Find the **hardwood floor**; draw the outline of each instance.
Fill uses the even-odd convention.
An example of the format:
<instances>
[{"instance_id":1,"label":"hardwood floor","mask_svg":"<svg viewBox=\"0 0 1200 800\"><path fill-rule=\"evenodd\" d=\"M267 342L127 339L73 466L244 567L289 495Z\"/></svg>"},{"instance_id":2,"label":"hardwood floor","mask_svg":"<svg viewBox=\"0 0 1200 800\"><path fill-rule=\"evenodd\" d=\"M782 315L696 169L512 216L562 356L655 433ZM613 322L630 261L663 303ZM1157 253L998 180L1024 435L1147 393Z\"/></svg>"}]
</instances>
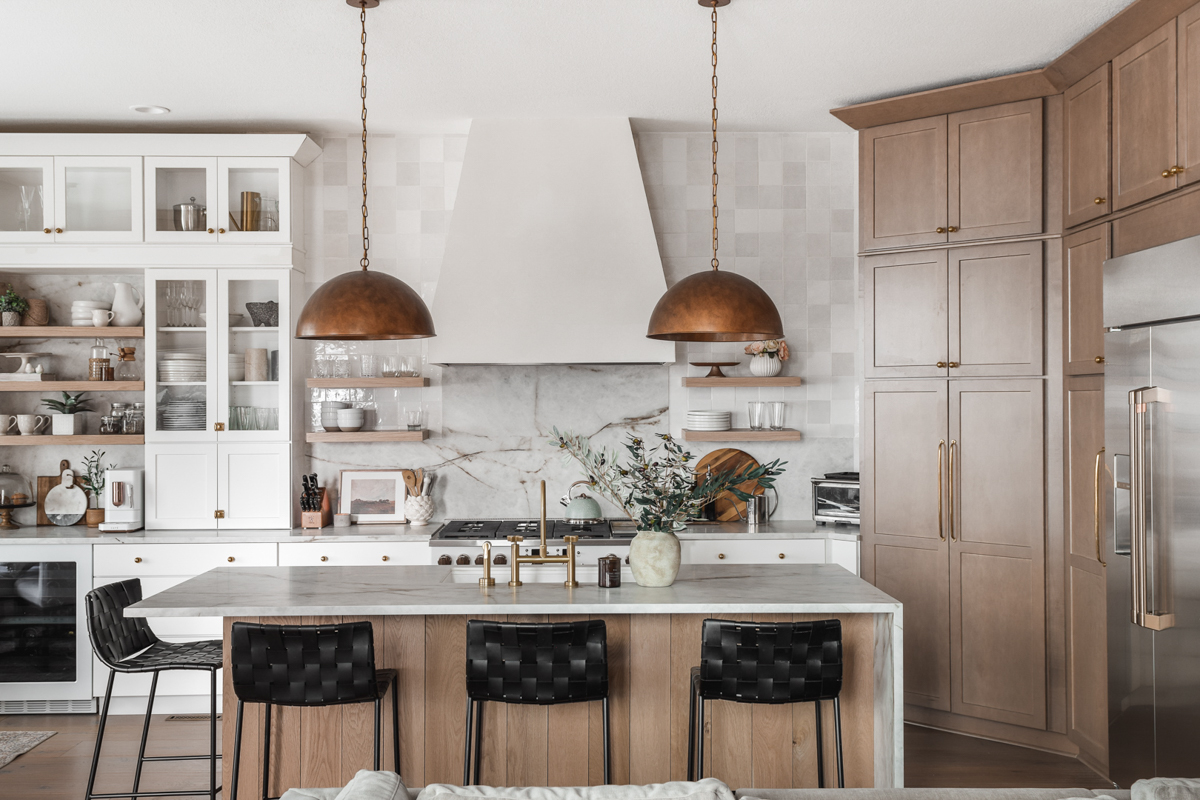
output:
<instances>
[{"instance_id":1,"label":"hardwood floor","mask_svg":"<svg viewBox=\"0 0 1200 800\"><path fill-rule=\"evenodd\" d=\"M906 785L913 787L1047 787L1107 788L1112 785L1073 758L906 725ZM10 800L80 800L85 788L98 717L88 715L20 716L0 716L0 730L57 730L58 734L0 770L0 797ZM141 728L141 716L113 716L110 720L96 786L97 792L116 792L130 788ZM169 722L157 715L152 725L148 755L200 754L208 751L208 727L206 722ZM149 790L193 789L208 786L207 761L147 765L144 771L142 789Z\"/></svg>"}]
</instances>

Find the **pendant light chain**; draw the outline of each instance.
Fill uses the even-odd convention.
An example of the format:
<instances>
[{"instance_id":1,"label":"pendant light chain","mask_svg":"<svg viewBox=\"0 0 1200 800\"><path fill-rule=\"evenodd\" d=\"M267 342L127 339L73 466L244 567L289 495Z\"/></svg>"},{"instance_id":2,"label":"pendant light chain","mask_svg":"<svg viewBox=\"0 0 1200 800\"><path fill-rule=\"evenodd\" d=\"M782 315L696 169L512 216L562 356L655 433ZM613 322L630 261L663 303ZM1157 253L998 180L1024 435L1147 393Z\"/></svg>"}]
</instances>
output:
<instances>
[{"instance_id":1,"label":"pendant light chain","mask_svg":"<svg viewBox=\"0 0 1200 800\"><path fill-rule=\"evenodd\" d=\"M362 123L362 194L363 198L362 207L362 231L363 253L360 264L364 271L368 269L369 231L367 220L368 215L367 198L367 108L366 104L367 90L367 78L366 67L367 63L366 44L367 40L366 25L366 10L367 6L365 0L361 5L360 19L362 30L360 39L362 48L361 59L362 72L360 94L362 101L361 119Z\"/></svg>"},{"instance_id":2,"label":"pendant light chain","mask_svg":"<svg viewBox=\"0 0 1200 800\"><path fill-rule=\"evenodd\" d=\"M718 114L717 103L718 84L717 71L718 56L717 47L717 0L712 0L712 31L711 58L713 70L712 77L712 98L713 102L712 113L712 241L713 256L710 264L714 270L719 269L719 261L717 257L718 245L718 177L717 160L718 152L717 129Z\"/></svg>"}]
</instances>

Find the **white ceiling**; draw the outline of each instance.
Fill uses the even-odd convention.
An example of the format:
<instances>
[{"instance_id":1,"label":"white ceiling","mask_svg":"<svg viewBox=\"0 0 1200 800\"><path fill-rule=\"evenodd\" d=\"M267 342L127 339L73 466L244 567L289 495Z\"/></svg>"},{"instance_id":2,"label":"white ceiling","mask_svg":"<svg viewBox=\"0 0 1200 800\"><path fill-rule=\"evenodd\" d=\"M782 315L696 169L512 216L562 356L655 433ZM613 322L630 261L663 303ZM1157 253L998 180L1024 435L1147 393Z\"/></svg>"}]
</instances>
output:
<instances>
[{"instance_id":1,"label":"white ceiling","mask_svg":"<svg viewBox=\"0 0 1200 800\"><path fill-rule=\"evenodd\" d=\"M0 128L11 130L298 130L323 134L352 131L358 124L359 23L357 13L342 0L59 0L47 2L0 1ZM708 124L710 22L695 0L384 0L368 16L371 127L374 132L464 131L471 117L629 116L641 130L700 130ZM826 112L832 107L1045 65L1132 0L736 0L720 12L721 126L728 130L837 131L846 128ZM157 104L173 109L169 116L149 118L128 111L133 104Z\"/></svg>"}]
</instances>

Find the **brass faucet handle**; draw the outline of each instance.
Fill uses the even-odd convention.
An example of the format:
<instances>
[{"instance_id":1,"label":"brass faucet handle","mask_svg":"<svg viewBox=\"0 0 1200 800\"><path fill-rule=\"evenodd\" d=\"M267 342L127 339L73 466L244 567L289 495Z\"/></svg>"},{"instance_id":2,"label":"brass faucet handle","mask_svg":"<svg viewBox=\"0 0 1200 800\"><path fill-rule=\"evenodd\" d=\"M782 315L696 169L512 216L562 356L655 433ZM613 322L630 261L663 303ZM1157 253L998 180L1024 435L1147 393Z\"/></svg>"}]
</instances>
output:
<instances>
[{"instance_id":1,"label":"brass faucet handle","mask_svg":"<svg viewBox=\"0 0 1200 800\"><path fill-rule=\"evenodd\" d=\"M508 542L524 542L524 537L520 535L511 535L506 537Z\"/></svg>"},{"instance_id":2,"label":"brass faucet handle","mask_svg":"<svg viewBox=\"0 0 1200 800\"><path fill-rule=\"evenodd\" d=\"M486 541L482 543L483 555L483 576L479 580L479 584L481 588L487 588L495 585L495 580L491 575L491 543Z\"/></svg>"},{"instance_id":3,"label":"brass faucet handle","mask_svg":"<svg viewBox=\"0 0 1200 800\"><path fill-rule=\"evenodd\" d=\"M579 540L579 535L565 535L562 540L569 545L573 544Z\"/></svg>"}]
</instances>

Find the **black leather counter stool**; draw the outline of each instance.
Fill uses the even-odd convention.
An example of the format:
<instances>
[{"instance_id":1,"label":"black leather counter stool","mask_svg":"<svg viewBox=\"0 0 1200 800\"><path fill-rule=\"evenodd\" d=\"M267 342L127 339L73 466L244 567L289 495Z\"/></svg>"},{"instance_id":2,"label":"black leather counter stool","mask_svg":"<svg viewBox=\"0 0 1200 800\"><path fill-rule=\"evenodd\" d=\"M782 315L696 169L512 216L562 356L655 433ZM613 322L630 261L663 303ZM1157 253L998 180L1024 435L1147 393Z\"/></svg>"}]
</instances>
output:
<instances>
[{"instance_id":1,"label":"black leather counter stool","mask_svg":"<svg viewBox=\"0 0 1200 800\"><path fill-rule=\"evenodd\" d=\"M606 625L602 619L552 623L513 623L470 620L467 625L467 700L463 786L471 785L472 745L472 725L474 721L474 776L477 783L481 774L482 720L484 701L547 705L602 700L604 745L603 752L604 783L611 783Z\"/></svg>"},{"instance_id":2,"label":"black leather counter stool","mask_svg":"<svg viewBox=\"0 0 1200 800\"><path fill-rule=\"evenodd\" d=\"M818 786L824 788L821 712L821 700L832 700L835 724L838 788L844 788L844 778L839 699L843 673L841 623L837 620L785 623L740 622L708 619L703 622L701 665L691 671L692 690L689 715L688 780L695 780L698 772L702 777L704 769L703 737L704 701L715 699L744 703L776 704L810 702L815 703Z\"/></svg>"},{"instance_id":3,"label":"black leather counter stool","mask_svg":"<svg viewBox=\"0 0 1200 800\"><path fill-rule=\"evenodd\" d=\"M217 783L216 719L217 673L222 667L222 641L217 640L172 644L157 639L144 618L126 617L123 610L142 599L140 580L136 578L103 586L87 593L85 601L89 638L94 652L110 672L102 708L88 780L85 799L181 796L208 796L214 800L221 788ZM182 756L144 756L159 673L168 670L210 670L210 752L206 755ZM94 785L115 677L119 673L152 673L150 692L135 771L132 793L94 793ZM210 786L206 790L145 792L139 791L142 770L145 762L206 760L210 761Z\"/></svg>"},{"instance_id":4,"label":"black leather counter stool","mask_svg":"<svg viewBox=\"0 0 1200 800\"><path fill-rule=\"evenodd\" d=\"M392 669L376 670L371 622L361 622L306 626L269 625L236 622L232 625L230 669L233 689L238 700L230 798L237 798L244 709L245 703L263 703L266 707L263 739L262 798L268 798L271 705L319 707L343 704L374 702L373 769L380 770L382 739L382 701L389 687L392 691L394 771L399 775L398 673Z\"/></svg>"}]
</instances>

